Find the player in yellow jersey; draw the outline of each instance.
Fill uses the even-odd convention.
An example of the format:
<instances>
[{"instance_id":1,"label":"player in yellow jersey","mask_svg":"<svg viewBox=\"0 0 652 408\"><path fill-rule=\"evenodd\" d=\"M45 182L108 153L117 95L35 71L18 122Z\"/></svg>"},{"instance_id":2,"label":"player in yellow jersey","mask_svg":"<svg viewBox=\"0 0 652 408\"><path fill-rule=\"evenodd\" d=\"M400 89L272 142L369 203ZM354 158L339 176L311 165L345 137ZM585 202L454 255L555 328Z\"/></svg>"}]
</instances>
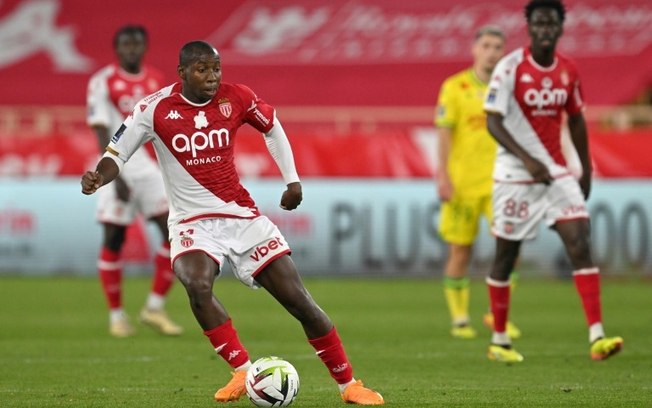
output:
<instances>
[{"instance_id":1,"label":"player in yellow jersey","mask_svg":"<svg viewBox=\"0 0 652 408\"><path fill-rule=\"evenodd\" d=\"M493 69L504 53L506 36L497 26L484 26L477 31L472 47L473 66L446 79L441 88L436 111L435 124L438 130L438 147L439 169L437 175L438 194L442 203L439 227L440 236L448 245L448 257L444 274L444 290L452 322L451 335L461 338L473 338L477 334L471 325L468 311L469 297L469 280L467 276L467 269L472 253L472 245L477 235L481 215L491 222L492 212L492 174L497 145L486 128L486 115L483 110L484 97ZM492 315L485 318L492 325ZM513 331L518 329L510 325Z\"/></svg>"}]
</instances>

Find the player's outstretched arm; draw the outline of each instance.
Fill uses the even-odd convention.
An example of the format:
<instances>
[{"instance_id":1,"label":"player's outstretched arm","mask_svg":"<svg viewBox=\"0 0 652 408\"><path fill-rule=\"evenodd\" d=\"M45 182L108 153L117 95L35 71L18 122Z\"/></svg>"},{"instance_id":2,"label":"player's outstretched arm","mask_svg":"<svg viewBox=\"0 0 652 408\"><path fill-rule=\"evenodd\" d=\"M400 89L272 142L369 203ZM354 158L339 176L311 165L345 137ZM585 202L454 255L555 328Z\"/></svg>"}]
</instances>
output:
<instances>
[{"instance_id":1,"label":"player's outstretched arm","mask_svg":"<svg viewBox=\"0 0 652 408\"><path fill-rule=\"evenodd\" d=\"M591 160L589 152L588 131L587 133L586 123L583 115L581 112L574 115L569 115L568 120L568 124L572 142L573 142L582 166L582 175L579 181L580 186L584 194L585 198L588 198L591 190L592 168Z\"/></svg>"},{"instance_id":2,"label":"player's outstretched arm","mask_svg":"<svg viewBox=\"0 0 652 408\"><path fill-rule=\"evenodd\" d=\"M95 171L88 171L83 175L81 180L82 192L83 194L88 195L95 193L100 187L114 180L118 176L120 169L114 160L107 157L103 157L98 164Z\"/></svg>"},{"instance_id":3,"label":"player's outstretched arm","mask_svg":"<svg viewBox=\"0 0 652 408\"><path fill-rule=\"evenodd\" d=\"M553 178L544 164L534 158L524 149L517 143L507 129L503 126L503 115L493 112L487 112L487 126L490 133L502 146L517 157L522 160L527 170L531 174L535 181L546 184L550 184L553 180Z\"/></svg>"}]
</instances>

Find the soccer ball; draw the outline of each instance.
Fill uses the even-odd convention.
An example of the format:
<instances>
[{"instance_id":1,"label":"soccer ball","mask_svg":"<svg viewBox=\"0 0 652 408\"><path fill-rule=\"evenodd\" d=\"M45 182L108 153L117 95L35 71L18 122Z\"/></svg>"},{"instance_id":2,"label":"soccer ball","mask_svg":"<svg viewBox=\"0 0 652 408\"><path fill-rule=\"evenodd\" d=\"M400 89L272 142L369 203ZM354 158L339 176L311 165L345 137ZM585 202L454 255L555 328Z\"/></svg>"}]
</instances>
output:
<instances>
[{"instance_id":1,"label":"soccer ball","mask_svg":"<svg viewBox=\"0 0 652 408\"><path fill-rule=\"evenodd\" d=\"M285 407L290 405L294 400L299 390L299 377L295 368L288 362L278 357L271 356L261 358L253 363L247 372L245 384L248 397L253 404L260 407Z\"/></svg>"}]
</instances>

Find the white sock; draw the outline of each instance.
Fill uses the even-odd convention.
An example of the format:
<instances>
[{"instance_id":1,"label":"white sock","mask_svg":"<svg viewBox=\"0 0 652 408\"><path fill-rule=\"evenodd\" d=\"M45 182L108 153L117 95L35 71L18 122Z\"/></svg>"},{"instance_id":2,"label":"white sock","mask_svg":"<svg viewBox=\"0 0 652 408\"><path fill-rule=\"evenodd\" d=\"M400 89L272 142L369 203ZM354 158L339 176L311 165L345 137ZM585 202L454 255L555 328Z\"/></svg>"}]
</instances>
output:
<instances>
[{"instance_id":1,"label":"white sock","mask_svg":"<svg viewBox=\"0 0 652 408\"><path fill-rule=\"evenodd\" d=\"M492 337L492 341L491 339L492 344L501 345L511 345L511 340L509 336L508 336L506 332L498 333L500 332L493 332Z\"/></svg>"},{"instance_id":2,"label":"white sock","mask_svg":"<svg viewBox=\"0 0 652 408\"><path fill-rule=\"evenodd\" d=\"M605 336L605 334L604 329L602 323L598 322L593 324L589 327L589 339L590 343L592 343L600 338L606 337Z\"/></svg>"},{"instance_id":3,"label":"white sock","mask_svg":"<svg viewBox=\"0 0 652 408\"><path fill-rule=\"evenodd\" d=\"M155 293L151 292L148 297L146 303L146 307L148 310L155 311L159 311L163 309L164 307L165 302L165 298L162 296Z\"/></svg>"},{"instance_id":4,"label":"white sock","mask_svg":"<svg viewBox=\"0 0 652 408\"><path fill-rule=\"evenodd\" d=\"M123 320L127 318L126 314L122 308L118 308L114 309L110 309L109 318L110 316L110 323L113 324Z\"/></svg>"},{"instance_id":5,"label":"white sock","mask_svg":"<svg viewBox=\"0 0 652 408\"><path fill-rule=\"evenodd\" d=\"M356 382L354 378L351 378L353 379L349 382L342 384L338 384L339 389L340 393L343 393L346 388L350 385Z\"/></svg>"},{"instance_id":6,"label":"white sock","mask_svg":"<svg viewBox=\"0 0 652 408\"><path fill-rule=\"evenodd\" d=\"M252 363L249 359L248 361L240 366L237 367L233 370L238 371L247 371L252 364Z\"/></svg>"}]
</instances>

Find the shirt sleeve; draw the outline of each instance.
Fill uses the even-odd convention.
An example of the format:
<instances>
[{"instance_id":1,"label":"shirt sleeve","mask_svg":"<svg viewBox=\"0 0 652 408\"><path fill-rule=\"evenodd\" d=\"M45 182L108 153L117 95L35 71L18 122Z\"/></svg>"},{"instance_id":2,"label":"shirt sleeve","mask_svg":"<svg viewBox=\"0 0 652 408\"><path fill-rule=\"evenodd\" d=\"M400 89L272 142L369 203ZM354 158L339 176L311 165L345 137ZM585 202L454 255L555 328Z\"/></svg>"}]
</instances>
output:
<instances>
[{"instance_id":1,"label":"shirt sleeve","mask_svg":"<svg viewBox=\"0 0 652 408\"><path fill-rule=\"evenodd\" d=\"M581 85L580 81L578 77L576 77L570 90L570 94L565 107L566 112L570 115L574 115L584 111L585 105L583 98L583 94Z\"/></svg>"},{"instance_id":2,"label":"shirt sleeve","mask_svg":"<svg viewBox=\"0 0 652 408\"><path fill-rule=\"evenodd\" d=\"M112 137L109 144L106 149L108 153L125 163L142 145L148 141L153 140L153 134L152 129L154 105L148 105L142 100L136 104L135 108Z\"/></svg>"},{"instance_id":3,"label":"shirt sleeve","mask_svg":"<svg viewBox=\"0 0 652 408\"><path fill-rule=\"evenodd\" d=\"M436 127L454 128L459 120L459 110L456 102L454 84L450 79L444 82L440 91L435 116L435 123Z\"/></svg>"},{"instance_id":4,"label":"shirt sleeve","mask_svg":"<svg viewBox=\"0 0 652 408\"><path fill-rule=\"evenodd\" d=\"M108 127L110 122L110 103L108 95L108 86L104 77L100 76L93 76L88 83L87 92L87 122L88 126L101 126Z\"/></svg>"},{"instance_id":5,"label":"shirt sleeve","mask_svg":"<svg viewBox=\"0 0 652 408\"><path fill-rule=\"evenodd\" d=\"M504 116L508 113L509 102L514 90L514 69L509 62L510 60L505 58L499 62L493 72L488 88L483 107L486 112L498 113Z\"/></svg>"},{"instance_id":6,"label":"shirt sleeve","mask_svg":"<svg viewBox=\"0 0 652 408\"><path fill-rule=\"evenodd\" d=\"M275 109L257 96L252 90L244 85L238 84L234 86L239 89L239 93L244 105L245 111L246 111L243 120L244 122L249 124L260 132L265 133L269 132L274 125Z\"/></svg>"},{"instance_id":7,"label":"shirt sleeve","mask_svg":"<svg viewBox=\"0 0 652 408\"><path fill-rule=\"evenodd\" d=\"M267 148L277 165L286 184L300 181L295 165L293 154L289 141L283 128L278 119L274 117L274 124L271 130L265 134L265 140Z\"/></svg>"}]
</instances>

